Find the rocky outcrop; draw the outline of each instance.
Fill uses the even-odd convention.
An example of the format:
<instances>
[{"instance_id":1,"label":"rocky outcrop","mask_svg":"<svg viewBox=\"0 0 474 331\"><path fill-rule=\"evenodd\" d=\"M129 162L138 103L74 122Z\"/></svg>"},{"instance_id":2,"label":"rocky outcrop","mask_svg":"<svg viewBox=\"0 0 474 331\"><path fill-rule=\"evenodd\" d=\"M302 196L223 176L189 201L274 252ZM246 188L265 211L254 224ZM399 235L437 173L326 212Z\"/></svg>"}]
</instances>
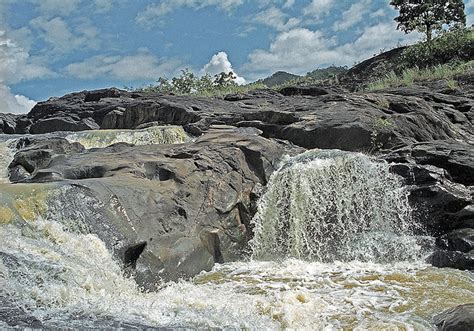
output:
<instances>
[{"instance_id":1,"label":"rocky outcrop","mask_svg":"<svg viewBox=\"0 0 474 331\"><path fill-rule=\"evenodd\" d=\"M54 211L53 219L80 219L95 233L122 259L127 270L144 286L151 286L161 279L172 279L194 275L200 271L210 269L213 264L237 259L243 252L251 231L250 222L256 208L255 204L261 188L265 185L283 154L300 153L301 149L284 142L263 138L257 129L214 126L195 141L183 144L135 146L121 143L102 149L83 150L77 143L70 144L62 138L29 141L26 148L17 153L10 167L11 179L29 183L55 182L61 188L48 203ZM60 208L71 204L76 208ZM76 210L82 211L79 218Z\"/></svg>"},{"instance_id":2,"label":"rocky outcrop","mask_svg":"<svg viewBox=\"0 0 474 331\"><path fill-rule=\"evenodd\" d=\"M341 87L301 86L287 87L279 91L258 90L243 94L228 95L223 98L211 98L131 92L115 89L80 92L38 103L28 115L17 117L5 115L1 122L9 133L39 133L96 129L135 129L155 125L182 125L189 134L199 137L195 143L169 147L135 147L125 144L118 144L99 151L83 151L58 138L49 145L35 140L18 153L10 167L10 178L17 182L50 182L90 184L85 190L94 196L106 194L105 186L119 196L148 196L141 190L146 188L158 194L164 194L167 199L149 198L160 207L153 213L167 215L175 213L182 218L202 208L190 203L189 208L177 209L174 190L186 189L187 177L198 183L196 196L206 196L205 189L197 177L208 178L208 172L216 175L208 184L214 187L222 181L227 189L217 196L239 196L238 202L233 201L231 211L223 205L202 214L219 223L229 213L239 214L240 222L248 225L254 193L249 188L265 184L270 170L284 150L300 150L295 147L288 147L290 143L303 148L338 149L376 154L390 163L394 172L402 176L411 193L410 198L416 217L427 232L441 239L451 231L473 227L474 217L473 190L474 182L473 123L474 119L472 73L465 73L461 87L451 88L444 82L434 82L373 92L351 93ZM434 265L465 267L471 265L471 251L452 250L449 245L440 247L431 260ZM200 248L205 246L214 261L227 261L225 237L214 232L215 228L199 236ZM119 182L135 187L138 179L148 184L160 182L158 193L146 185L125 193ZM138 237L128 243L130 249L146 241L142 256L155 247L146 238ZM227 178L227 166L235 169L234 179ZM241 187L242 178L251 179L252 185ZM149 214L137 211L131 203L127 208L138 215ZM171 185L166 194L160 190ZM128 264L139 265L139 259ZM146 203L137 206L145 210Z\"/></svg>"},{"instance_id":3,"label":"rocky outcrop","mask_svg":"<svg viewBox=\"0 0 474 331\"><path fill-rule=\"evenodd\" d=\"M304 148L335 148L352 151L369 151L434 140L454 140L473 141L472 120L474 116L471 97L462 91L454 93L442 86L437 89L418 86L369 93L351 93L335 87L287 87L278 92L270 90L258 90L246 94L228 95L224 99L142 93L135 93L114 89L80 92L38 103L26 117L32 124L27 128L31 134L58 131L73 131L100 128L114 129L133 128L151 122L163 124L184 125L188 132L195 135L203 134L211 125L231 125L239 127L254 127L262 130L264 136L287 140Z\"/></svg>"},{"instance_id":4,"label":"rocky outcrop","mask_svg":"<svg viewBox=\"0 0 474 331\"><path fill-rule=\"evenodd\" d=\"M447 310L435 316L433 320L438 329L442 331L457 331L474 330L474 304L466 304L464 305L460 305L453 308Z\"/></svg>"}]
</instances>

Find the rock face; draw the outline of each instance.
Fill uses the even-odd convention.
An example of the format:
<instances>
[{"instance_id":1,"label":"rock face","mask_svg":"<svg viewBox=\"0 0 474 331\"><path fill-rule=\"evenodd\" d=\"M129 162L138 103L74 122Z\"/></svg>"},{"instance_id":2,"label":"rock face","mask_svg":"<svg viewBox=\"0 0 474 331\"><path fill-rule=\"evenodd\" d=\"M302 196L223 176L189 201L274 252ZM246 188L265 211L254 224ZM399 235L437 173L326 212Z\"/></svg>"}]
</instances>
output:
<instances>
[{"instance_id":1,"label":"rock face","mask_svg":"<svg viewBox=\"0 0 474 331\"><path fill-rule=\"evenodd\" d=\"M26 130L32 133L40 133L58 131L74 131L98 128L109 129L132 129L149 122L157 122L163 124L184 125L187 131L195 135L203 133L212 125L231 125L239 127L254 127L262 130L264 136L287 140L305 148L336 148L352 151L366 151L434 140L448 140L455 139L473 142L472 120L474 116L470 91L464 93L448 90L443 85L436 89L418 86L414 86L409 89L402 88L373 93L361 93L355 94L333 87L289 87L279 91L262 90L240 95L230 95L222 99L183 96L134 93L114 89L75 93L38 103L28 115L26 119L32 123Z\"/></svg>"},{"instance_id":2,"label":"rock face","mask_svg":"<svg viewBox=\"0 0 474 331\"><path fill-rule=\"evenodd\" d=\"M250 233L249 222L253 214L259 187L264 186L281 156L312 148L333 149L371 153L392 164L392 171L404 178L417 219L425 226L426 231L438 237L438 250L429 259L434 265L472 269L473 256L471 230L474 225L473 186L474 188L473 72L460 77L461 86L454 89L448 87L445 82L435 82L368 93L351 93L341 87L288 87L279 91L263 90L214 98L138 93L114 89L80 92L38 103L27 116L1 115L0 128L4 133L40 133L97 129L138 129L154 124L182 125L189 134L200 137L195 141L181 145L145 146L117 144L104 149L85 150L58 137L25 140L10 166L10 179L15 182L53 182L69 187L59 199L66 203L78 192L110 207L106 213L97 211L88 218L101 222L97 215L106 220L107 228L91 225L103 238L114 238L118 244L108 240L108 245L123 258L125 264L143 279L168 278L194 274L216 262L229 261L237 257ZM117 221L107 213L116 214L115 204L127 212Z\"/></svg>"},{"instance_id":3,"label":"rock face","mask_svg":"<svg viewBox=\"0 0 474 331\"><path fill-rule=\"evenodd\" d=\"M193 275L218 263L235 260L241 255L251 232L250 221L255 211L255 202L260 190L267 182L282 155L298 153L301 149L285 143L260 137L259 130L219 126L211 128L194 142L175 145L155 145L135 146L121 143L102 149L93 149L84 151L78 143L71 144L62 138L29 141L24 149L17 153L10 167L11 179L29 183L56 182L62 187L60 191L49 204L57 204L55 219L68 219L72 211L61 206L72 204L83 213L81 217L88 227L102 239L123 261L125 266L142 286L151 286L161 279L174 279ZM84 206L77 199L83 195Z\"/></svg>"},{"instance_id":4,"label":"rock face","mask_svg":"<svg viewBox=\"0 0 474 331\"><path fill-rule=\"evenodd\" d=\"M474 330L474 304L465 304L450 309L434 317L434 322L438 329L444 331L457 331Z\"/></svg>"}]
</instances>

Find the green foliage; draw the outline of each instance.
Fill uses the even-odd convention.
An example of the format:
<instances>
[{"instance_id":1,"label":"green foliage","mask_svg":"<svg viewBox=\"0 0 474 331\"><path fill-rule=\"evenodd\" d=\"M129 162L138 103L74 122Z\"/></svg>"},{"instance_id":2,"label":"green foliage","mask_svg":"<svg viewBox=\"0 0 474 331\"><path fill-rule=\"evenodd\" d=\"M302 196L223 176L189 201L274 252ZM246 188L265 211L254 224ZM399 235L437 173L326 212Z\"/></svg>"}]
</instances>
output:
<instances>
[{"instance_id":1,"label":"green foliage","mask_svg":"<svg viewBox=\"0 0 474 331\"><path fill-rule=\"evenodd\" d=\"M444 33L430 42L422 42L411 46L404 50L398 59L396 64L399 70L414 67L424 68L446 63L460 61L470 61L474 56L474 31L471 29L455 29L455 30Z\"/></svg>"},{"instance_id":2,"label":"green foliage","mask_svg":"<svg viewBox=\"0 0 474 331\"><path fill-rule=\"evenodd\" d=\"M138 89L137 91L153 93L171 93L183 95L220 96L232 93L244 93L257 88L265 88L265 86L261 84L249 84L242 86L237 85L234 81L236 77L234 73L231 72L218 74L213 77L207 74L200 77L194 74L188 69L181 70L181 76L173 77L171 80L161 77L157 80L157 84Z\"/></svg>"},{"instance_id":3,"label":"green foliage","mask_svg":"<svg viewBox=\"0 0 474 331\"><path fill-rule=\"evenodd\" d=\"M394 19L398 22L397 30L398 29L407 33L416 30L426 35L427 41L431 41L433 31L440 31L446 26L464 26L466 22L466 18L464 12L464 4L463 0L393 0L389 3L399 11L399 16Z\"/></svg>"},{"instance_id":4,"label":"green foliage","mask_svg":"<svg viewBox=\"0 0 474 331\"><path fill-rule=\"evenodd\" d=\"M301 76L295 75L287 72L281 71L279 71L266 78L258 80L257 82L265 85L268 87L272 87L280 85L292 80L299 78Z\"/></svg>"},{"instance_id":5,"label":"green foliage","mask_svg":"<svg viewBox=\"0 0 474 331\"><path fill-rule=\"evenodd\" d=\"M435 80L446 80L449 88L457 86L455 79L456 76L470 70L474 70L474 61L470 61L463 63L455 63L433 66L435 67L421 69L416 67L405 69L399 76L393 71L387 74L385 78L374 82L368 85L367 88L369 91L401 86L409 86L416 82Z\"/></svg>"}]
</instances>

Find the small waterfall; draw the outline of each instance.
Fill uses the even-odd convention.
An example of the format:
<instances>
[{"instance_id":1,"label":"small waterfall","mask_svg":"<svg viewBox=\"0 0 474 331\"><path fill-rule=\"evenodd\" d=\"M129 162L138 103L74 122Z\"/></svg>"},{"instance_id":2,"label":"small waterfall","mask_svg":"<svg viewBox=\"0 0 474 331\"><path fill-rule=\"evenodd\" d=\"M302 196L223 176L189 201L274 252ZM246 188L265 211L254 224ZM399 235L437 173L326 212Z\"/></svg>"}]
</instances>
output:
<instances>
[{"instance_id":1,"label":"small waterfall","mask_svg":"<svg viewBox=\"0 0 474 331\"><path fill-rule=\"evenodd\" d=\"M266 259L281 257L293 257L325 262L358 260L362 261L387 262L419 258L422 251L417 238L412 235L414 230L407 192L403 189L398 177L390 172L388 164L383 162L376 162L369 157L359 153L352 153L335 150L309 151L287 160L283 166L273 174L266 192L259 202L258 212L253 220L255 238L251 241L254 257Z\"/></svg>"},{"instance_id":2,"label":"small waterfall","mask_svg":"<svg viewBox=\"0 0 474 331\"><path fill-rule=\"evenodd\" d=\"M14 157L16 150L16 139L8 139L6 140L0 140L0 183L9 183L8 176L8 167Z\"/></svg>"},{"instance_id":3,"label":"small waterfall","mask_svg":"<svg viewBox=\"0 0 474 331\"><path fill-rule=\"evenodd\" d=\"M93 148L103 148L119 142L123 142L138 145L163 144L170 144L183 143L191 139L190 138L181 126L154 126L149 128L134 130L97 130L85 131L68 134L66 137L70 142L78 142L88 149Z\"/></svg>"}]
</instances>

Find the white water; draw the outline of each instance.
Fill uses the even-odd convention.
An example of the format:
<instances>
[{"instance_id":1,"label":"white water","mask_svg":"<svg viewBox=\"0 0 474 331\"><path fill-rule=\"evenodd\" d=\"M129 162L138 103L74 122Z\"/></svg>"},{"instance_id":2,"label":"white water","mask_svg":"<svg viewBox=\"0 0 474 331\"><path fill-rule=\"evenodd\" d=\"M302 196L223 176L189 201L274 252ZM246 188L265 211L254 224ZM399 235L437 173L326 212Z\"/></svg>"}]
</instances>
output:
<instances>
[{"instance_id":1,"label":"white water","mask_svg":"<svg viewBox=\"0 0 474 331\"><path fill-rule=\"evenodd\" d=\"M148 128L137 130L97 130L85 131L68 134L66 137L70 142L80 142L86 149L95 148L103 148L116 143L123 142L138 145L161 144L172 144L183 143L191 139L190 138L181 126L153 126Z\"/></svg>"},{"instance_id":2,"label":"white water","mask_svg":"<svg viewBox=\"0 0 474 331\"><path fill-rule=\"evenodd\" d=\"M375 162L365 155L334 150L309 151L287 160L284 164L271 178L267 190L259 203L258 211L253 221L255 236L251 244L256 258L272 259L284 256L327 262L338 260L347 261L358 260L363 261L386 262L421 259L423 252L422 247L417 243L430 239L413 236L414 226L408 201L408 193L403 189L400 179L389 171L389 165L384 162Z\"/></svg>"},{"instance_id":3,"label":"white water","mask_svg":"<svg viewBox=\"0 0 474 331\"><path fill-rule=\"evenodd\" d=\"M134 281L124 276L120 267L100 239L76 223L73 229L68 226L72 220L61 220L50 211L48 220L25 209L25 203L41 210L41 203L28 197L19 187L15 189L17 197L10 197L0 184L0 201L21 201L22 213L13 209L11 214L23 217L15 221L0 217L0 298L7 298L41 321L45 327L107 327L118 321L147 326L241 329L263 330L294 329L353 329L357 330L376 329L410 330L433 329L430 321L433 315L447 308L471 301L474 294L472 274L461 271L429 267L415 258L410 250L406 255L389 254L390 260L383 263L350 261L342 262L313 262L287 258L276 261L247 261L218 265L210 272L204 272L189 281L164 283L158 292L142 293ZM296 172L301 179L311 173L311 163L316 163L317 172L321 170L321 165L311 153L292 160L274 176L260 206L260 213L267 208L271 192L281 192L274 186L282 172L303 167L307 173ZM388 228L396 236L408 236L411 227L399 224ZM393 195L401 204L397 207L409 217L409 209L405 209L403 191ZM308 255L303 245L298 251L305 260L319 255ZM354 156L365 167L370 160L358 155ZM385 194L394 187L387 184L380 194ZM302 195L303 206L307 206L306 200L313 195ZM388 183L398 188L398 183L392 178ZM341 193L352 189L339 185ZM346 165L351 173L359 168ZM257 215L255 222L264 219ZM380 165L368 164L376 169ZM260 237L267 240L264 232ZM337 254L332 250L326 254ZM284 252L296 251L290 248ZM342 232L349 235L354 232Z\"/></svg>"},{"instance_id":4,"label":"white water","mask_svg":"<svg viewBox=\"0 0 474 331\"><path fill-rule=\"evenodd\" d=\"M16 153L15 144L16 140L14 139L5 139L4 141L0 140L0 183L5 183L9 182L8 179L8 165L10 164L14 157L15 151Z\"/></svg>"},{"instance_id":5,"label":"white water","mask_svg":"<svg viewBox=\"0 0 474 331\"><path fill-rule=\"evenodd\" d=\"M351 328L365 329L370 328L397 327L403 329L430 329L429 316L443 309L470 300L474 294L471 275L460 271L436 269L423 264L405 263L383 264L355 262L320 263L289 259L281 263L252 261L218 265L212 272L199 274L194 280L163 284L162 289L155 293L141 293L133 281L123 277L119 266L98 238L90 234L74 234L64 230L59 223L38 219L30 223L33 231L25 232L12 225L0 226L1 251L15 257L17 265L8 268L8 260L0 265L1 293L17 300L29 312L50 327L94 327L97 320L121 321L154 326L183 327L211 327L265 329L290 328L294 329Z\"/></svg>"}]
</instances>

